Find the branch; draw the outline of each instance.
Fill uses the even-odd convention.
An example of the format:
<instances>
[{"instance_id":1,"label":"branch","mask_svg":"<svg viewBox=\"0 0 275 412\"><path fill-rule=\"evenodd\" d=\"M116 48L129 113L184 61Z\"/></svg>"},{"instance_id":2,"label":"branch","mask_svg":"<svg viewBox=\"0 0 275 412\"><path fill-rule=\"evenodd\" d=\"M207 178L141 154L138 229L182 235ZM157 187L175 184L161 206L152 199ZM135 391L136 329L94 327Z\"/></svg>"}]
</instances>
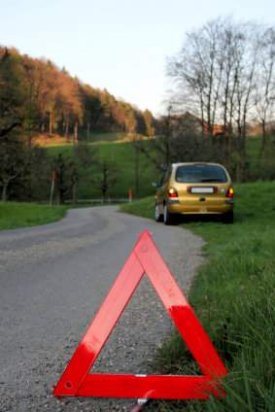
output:
<instances>
[{"instance_id":1,"label":"branch","mask_svg":"<svg viewBox=\"0 0 275 412\"><path fill-rule=\"evenodd\" d=\"M17 122L19 121L15 122L8 127L3 129L0 129L0 138L5 136L16 127L21 125L21 122Z\"/></svg>"}]
</instances>

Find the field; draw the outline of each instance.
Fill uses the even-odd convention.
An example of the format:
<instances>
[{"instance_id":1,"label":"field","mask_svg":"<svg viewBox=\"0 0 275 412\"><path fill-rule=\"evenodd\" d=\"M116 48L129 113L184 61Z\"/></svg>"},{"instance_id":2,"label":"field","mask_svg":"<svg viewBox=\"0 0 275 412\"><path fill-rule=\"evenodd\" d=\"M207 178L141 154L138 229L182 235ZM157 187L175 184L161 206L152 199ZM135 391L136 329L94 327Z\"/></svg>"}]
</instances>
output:
<instances>
[{"instance_id":1,"label":"field","mask_svg":"<svg viewBox=\"0 0 275 412\"><path fill-rule=\"evenodd\" d=\"M201 269L191 289L189 299L197 314L229 369L229 375L225 382L227 397L221 400L212 400L205 402L153 402L147 410L170 411L184 410L189 411L250 411L275 411L275 307L275 265L274 250L275 228L275 182L257 182L237 185L236 212L236 222L232 225L224 225L218 222L192 222L183 225L205 239L208 243L204 251L207 257L207 262ZM179 337L176 333L165 343L156 360L155 369L162 373L182 373L187 374L195 370L191 357ZM123 210L148 217L153 215L153 199L150 197L139 202L123 206Z\"/></svg>"},{"instance_id":2,"label":"field","mask_svg":"<svg viewBox=\"0 0 275 412\"><path fill-rule=\"evenodd\" d=\"M118 132L106 132L104 133L90 132L88 138L86 134L80 136L80 140L86 142L92 143L99 142L126 142L131 139L131 135L129 134ZM42 134L34 137L33 139L33 143L39 146L44 147L49 147L64 146L68 146L74 144L70 141L72 137L69 137L69 142L66 137L63 137L59 135L52 135Z\"/></svg>"},{"instance_id":3,"label":"field","mask_svg":"<svg viewBox=\"0 0 275 412\"><path fill-rule=\"evenodd\" d=\"M52 207L43 205L39 205L28 203L19 203L11 202L1 203L0 201L0 230L9 229L14 229L20 227L25 227L37 225L44 224L56 221L64 217L67 209L65 206L58 206Z\"/></svg>"},{"instance_id":4,"label":"field","mask_svg":"<svg viewBox=\"0 0 275 412\"><path fill-rule=\"evenodd\" d=\"M131 142L109 142L101 141L88 143L88 147L95 158L94 163L93 160L84 179L80 181L78 197L82 199L101 198L101 193L97 183L101 178L102 163L106 163L110 169L110 172L114 180L111 185L108 196L117 199L128 199L129 189L135 198L147 196L153 193L152 182L159 179L158 173L150 162L143 153L137 151ZM60 152L65 156L71 155L73 149L73 145L59 145L46 148L51 156L57 156Z\"/></svg>"},{"instance_id":5,"label":"field","mask_svg":"<svg viewBox=\"0 0 275 412\"><path fill-rule=\"evenodd\" d=\"M149 159L141 152L136 150L133 144L128 140L132 137L126 134L108 133L100 133L98 134L93 134L91 139L85 142L94 159L91 161L91 165L79 181L78 190L78 199L84 199L100 198L101 194L99 186L99 182L102 178L102 163L107 164L112 181L108 192L108 197L116 199L127 199L130 190L133 194L133 198L142 198L154 193L152 182L160 180L160 173ZM248 180L254 181L260 179L269 180L275 178L275 163L274 159L275 151L275 144L271 142L263 157L259 156L261 143L260 138L248 138L247 153ZM73 144L46 145L48 153L53 157L57 157L61 152L64 156L68 156L73 152Z\"/></svg>"}]
</instances>

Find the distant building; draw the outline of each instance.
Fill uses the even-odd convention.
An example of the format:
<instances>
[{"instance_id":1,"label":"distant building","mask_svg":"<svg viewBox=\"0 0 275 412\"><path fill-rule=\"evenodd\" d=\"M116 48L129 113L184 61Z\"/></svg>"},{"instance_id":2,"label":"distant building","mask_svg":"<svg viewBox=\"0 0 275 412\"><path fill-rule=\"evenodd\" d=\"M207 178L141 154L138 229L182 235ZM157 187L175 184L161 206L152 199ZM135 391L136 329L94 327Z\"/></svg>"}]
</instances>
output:
<instances>
[{"instance_id":1,"label":"distant building","mask_svg":"<svg viewBox=\"0 0 275 412\"><path fill-rule=\"evenodd\" d=\"M177 115L172 117L172 122L173 126L179 125L178 126L187 131L188 130L189 130L195 133L200 134L203 132L203 134L207 136L209 133L208 126L206 122L204 120L203 125L201 119L193 114L187 111L185 113L181 115ZM213 127L212 135L215 136L220 136L225 135L225 129L223 125L219 124L214 124Z\"/></svg>"}]
</instances>

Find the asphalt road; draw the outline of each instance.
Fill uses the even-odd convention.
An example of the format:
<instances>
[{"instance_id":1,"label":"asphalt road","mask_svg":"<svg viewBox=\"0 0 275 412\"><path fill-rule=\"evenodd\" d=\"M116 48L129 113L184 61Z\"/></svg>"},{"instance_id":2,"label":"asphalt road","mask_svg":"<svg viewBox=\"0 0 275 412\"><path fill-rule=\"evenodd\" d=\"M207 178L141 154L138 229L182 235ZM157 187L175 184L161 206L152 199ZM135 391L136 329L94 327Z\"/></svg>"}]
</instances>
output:
<instances>
[{"instance_id":1,"label":"asphalt road","mask_svg":"<svg viewBox=\"0 0 275 412\"><path fill-rule=\"evenodd\" d=\"M186 290L198 266L202 261L201 252L202 240L189 232L176 227L166 227L148 220L123 214L110 206L70 210L66 218L58 223L31 228L0 232L0 412L54 411L126 411L131 409L132 401L92 399L70 399L56 400L52 395L52 387L57 381L86 329L128 256L140 232L146 228L153 232L153 237L179 284ZM104 372L145 373L151 370L152 359L158 347L173 327L148 280L144 279L138 289L97 361L94 370Z\"/></svg>"}]
</instances>

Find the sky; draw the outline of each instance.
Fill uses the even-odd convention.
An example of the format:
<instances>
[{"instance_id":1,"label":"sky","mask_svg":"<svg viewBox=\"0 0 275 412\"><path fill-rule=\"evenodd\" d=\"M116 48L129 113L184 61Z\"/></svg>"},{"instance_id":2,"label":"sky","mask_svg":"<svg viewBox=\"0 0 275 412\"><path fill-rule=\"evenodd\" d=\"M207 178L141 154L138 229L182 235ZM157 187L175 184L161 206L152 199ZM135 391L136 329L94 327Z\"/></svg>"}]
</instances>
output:
<instances>
[{"instance_id":1,"label":"sky","mask_svg":"<svg viewBox=\"0 0 275 412\"><path fill-rule=\"evenodd\" d=\"M220 17L231 17L239 21L252 21L275 26L275 0L231 0L227 2L223 0L78 0L0 0L0 45L16 47L21 53L39 58L43 57L51 60L60 68L65 67L71 75L76 76L83 82L100 89L106 88L113 95L137 106L144 111L147 107L156 115L167 112L168 92L173 86L166 73L167 60L178 52L183 44L186 33L203 26L207 21Z\"/></svg>"}]
</instances>

